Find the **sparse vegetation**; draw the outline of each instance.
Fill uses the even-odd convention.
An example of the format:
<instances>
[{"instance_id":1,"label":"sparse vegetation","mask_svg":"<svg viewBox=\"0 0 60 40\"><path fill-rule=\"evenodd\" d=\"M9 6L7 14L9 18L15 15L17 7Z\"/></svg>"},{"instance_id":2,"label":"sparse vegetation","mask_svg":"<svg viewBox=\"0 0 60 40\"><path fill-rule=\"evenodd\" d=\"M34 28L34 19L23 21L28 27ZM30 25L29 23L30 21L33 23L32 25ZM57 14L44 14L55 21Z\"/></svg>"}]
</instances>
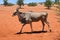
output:
<instances>
[{"instance_id":1,"label":"sparse vegetation","mask_svg":"<svg viewBox=\"0 0 60 40\"><path fill-rule=\"evenodd\" d=\"M60 16L60 2L56 5L58 5L57 9L59 9L57 11Z\"/></svg>"},{"instance_id":2,"label":"sparse vegetation","mask_svg":"<svg viewBox=\"0 0 60 40\"><path fill-rule=\"evenodd\" d=\"M28 6L37 6L37 3L32 3L34 2L30 3L29 2Z\"/></svg>"},{"instance_id":3,"label":"sparse vegetation","mask_svg":"<svg viewBox=\"0 0 60 40\"><path fill-rule=\"evenodd\" d=\"M8 3L7 1L9 0L3 0L4 3L2 4L6 6L8 5Z\"/></svg>"},{"instance_id":4,"label":"sparse vegetation","mask_svg":"<svg viewBox=\"0 0 60 40\"><path fill-rule=\"evenodd\" d=\"M59 0L55 0L55 4L59 4Z\"/></svg>"},{"instance_id":5,"label":"sparse vegetation","mask_svg":"<svg viewBox=\"0 0 60 40\"><path fill-rule=\"evenodd\" d=\"M24 2L23 1L25 0L19 0L17 1L17 5L21 6L20 7L20 9L23 4L24 6Z\"/></svg>"},{"instance_id":6,"label":"sparse vegetation","mask_svg":"<svg viewBox=\"0 0 60 40\"><path fill-rule=\"evenodd\" d=\"M52 4L51 0L46 0L45 5L49 10Z\"/></svg>"},{"instance_id":7,"label":"sparse vegetation","mask_svg":"<svg viewBox=\"0 0 60 40\"><path fill-rule=\"evenodd\" d=\"M15 4L11 3L8 3L8 6L13 6Z\"/></svg>"},{"instance_id":8,"label":"sparse vegetation","mask_svg":"<svg viewBox=\"0 0 60 40\"><path fill-rule=\"evenodd\" d=\"M13 6L15 4L11 3L8 3L8 0L3 0L4 3L2 4L5 6Z\"/></svg>"}]
</instances>

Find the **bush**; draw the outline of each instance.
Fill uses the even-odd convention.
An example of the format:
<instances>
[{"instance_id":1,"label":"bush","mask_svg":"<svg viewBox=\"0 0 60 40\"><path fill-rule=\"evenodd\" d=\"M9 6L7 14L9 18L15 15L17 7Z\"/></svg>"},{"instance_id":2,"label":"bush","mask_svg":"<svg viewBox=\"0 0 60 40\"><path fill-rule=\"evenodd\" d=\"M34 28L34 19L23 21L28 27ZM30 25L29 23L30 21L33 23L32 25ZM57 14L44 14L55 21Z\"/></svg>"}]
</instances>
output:
<instances>
[{"instance_id":1,"label":"bush","mask_svg":"<svg viewBox=\"0 0 60 40\"><path fill-rule=\"evenodd\" d=\"M33 3L29 3L28 6L37 6L37 4L32 2Z\"/></svg>"},{"instance_id":2,"label":"bush","mask_svg":"<svg viewBox=\"0 0 60 40\"><path fill-rule=\"evenodd\" d=\"M47 0L45 3L45 5L49 10L50 8L52 3L51 0Z\"/></svg>"},{"instance_id":3,"label":"bush","mask_svg":"<svg viewBox=\"0 0 60 40\"><path fill-rule=\"evenodd\" d=\"M55 0L55 4L59 4L59 0Z\"/></svg>"},{"instance_id":4,"label":"bush","mask_svg":"<svg viewBox=\"0 0 60 40\"><path fill-rule=\"evenodd\" d=\"M57 7L58 11L59 13L60 11L60 1Z\"/></svg>"},{"instance_id":5,"label":"bush","mask_svg":"<svg viewBox=\"0 0 60 40\"><path fill-rule=\"evenodd\" d=\"M17 3L17 5L19 5L21 9L22 4L23 5L24 5L23 1L25 0L18 0Z\"/></svg>"},{"instance_id":6,"label":"bush","mask_svg":"<svg viewBox=\"0 0 60 40\"><path fill-rule=\"evenodd\" d=\"M10 3L9 2L7 6L13 6L15 4Z\"/></svg>"}]
</instances>

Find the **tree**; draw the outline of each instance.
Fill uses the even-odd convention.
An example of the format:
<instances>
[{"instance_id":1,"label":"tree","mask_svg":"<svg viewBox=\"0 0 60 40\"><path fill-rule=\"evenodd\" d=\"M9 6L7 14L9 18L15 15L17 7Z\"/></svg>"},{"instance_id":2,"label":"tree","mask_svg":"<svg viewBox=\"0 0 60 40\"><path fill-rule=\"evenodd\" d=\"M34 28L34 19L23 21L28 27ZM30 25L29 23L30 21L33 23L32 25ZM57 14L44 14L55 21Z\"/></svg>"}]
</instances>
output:
<instances>
[{"instance_id":1,"label":"tree","mask_svg":"<svg viewBox=\"0 0 60 40\"><path fill-rule=\"evenodd\" d=\"M45 5L49 10L52 4L51 0L46 0Z\"/></svg>"},{"instance_id":2,"label":"tree","mask_svg":"<svg viewBox=\"0 0 60 40\"><path fill-rule=\"evenodd\" d=\"M9 5L8 4L8 1L7 3L8 0L3 0L5 6Z\"/></svg>"},{"instance_id":3,"label":"tree","mask_svg":"<svg viewBox=\"0 0 60 40\"><path fill-rule=\"evenodd\" d=\"M17 3L20 7L20 9L22 5L24 5L23 1L25 0L18 0Z\"/></svg>"},{"instance_id":4,"label":"tree","mask_svg":"<svg viewBox=\"0 0 60 40\"><path fill-rule=\"evenodd\" d=\"M60 0L55 0L55 4L58 4Z\"/></svg>"}]
</instances>

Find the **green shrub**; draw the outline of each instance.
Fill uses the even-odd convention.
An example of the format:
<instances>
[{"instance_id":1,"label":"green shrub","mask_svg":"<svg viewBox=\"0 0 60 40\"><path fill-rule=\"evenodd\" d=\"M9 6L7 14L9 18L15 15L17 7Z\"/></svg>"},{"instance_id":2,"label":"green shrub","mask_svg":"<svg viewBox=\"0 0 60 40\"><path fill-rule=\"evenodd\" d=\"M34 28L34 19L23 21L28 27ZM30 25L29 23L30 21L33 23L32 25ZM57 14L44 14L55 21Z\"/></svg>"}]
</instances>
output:
<instances>
[{"instance_id":1,"label":"green shrub","mask_svg":"<svg viewBox=\"0 0 60 40\"><path fill-rule=\"evenodd\" d=\"M50 8L52 3L51 0L46 0L45 5L49 10Z\"/></svg>"},{"instance_id":2,"label":"green shrub","mask_svg":"<svg viewBox=\"0 0 60 40\"><path fill-rule=\"evenodd\" d=\"M11 3L8 3L8 6L13 6L15 4Z\"/></svg>"},{"instance_id":3,"label":"green shrub","mask_svg":"<svg viewBox=\"0 0 60 40\"><path fill-rule=\"evenodd\" d=\"M55 0L55 4L59 4L59 0Z\"/></svg>"},{"instance_id":4,"label":"green shrub","mask_svg":"<svg viewBox=\"0 0 60 40\"><path fill-rule=\"evenodd\" d=\"M25 0L18 0L17 3L17 5L19 5L21 9L21 5L24 5L23 1Z\"/></svg>"},{"instance_id":5,"label":"green shrub","mask_svg":"<svg viewBox=\"0 0 60 40\"><path fill-rule=\"evenodd\" d=\"M29 3L28 6L37 6L37 4L32 2L33 3Z\"/></svg>"},{"instance_id":6,"label":"green shrub","mask_svg":"<svg viewBox=\"0 0 60 40\"><path fill-rule=\"evenodd\" d=\"M59 2L57 7L58 11L59 13L60 11L60 2Z\"/></svg>"}]
</instances>

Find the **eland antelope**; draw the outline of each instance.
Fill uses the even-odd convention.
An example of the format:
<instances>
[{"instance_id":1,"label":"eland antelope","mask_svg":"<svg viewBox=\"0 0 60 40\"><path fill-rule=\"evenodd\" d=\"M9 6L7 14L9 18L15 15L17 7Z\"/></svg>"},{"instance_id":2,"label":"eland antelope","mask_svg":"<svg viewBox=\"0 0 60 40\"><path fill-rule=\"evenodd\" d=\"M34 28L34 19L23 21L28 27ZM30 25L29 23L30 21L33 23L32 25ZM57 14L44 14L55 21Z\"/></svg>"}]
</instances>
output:
<instances>
[{"instance_id":1,"label":"eland antelope","mask_svg":"<svg viewBox=\"0 0 60 40\"><path fill-rule=\"evenodd\" d=\"M19 33L21 33L24 26L29 23L31 28L32 33L33 31L32 26L32 22L36 22L40 20L41 21L43 26L42 31L44 31L45 22L48 26L48 28L51 33L51 29L48 21L47 22L48 13L46 12L38 12L40 13L36 12L26 12L24 13L19 11L19 9L15 9L17 10L13 13L12 17L13 16L17 15L19 20L19 22L23 23L22 24L22 27Z\"/></svg>"}]
</instances>

